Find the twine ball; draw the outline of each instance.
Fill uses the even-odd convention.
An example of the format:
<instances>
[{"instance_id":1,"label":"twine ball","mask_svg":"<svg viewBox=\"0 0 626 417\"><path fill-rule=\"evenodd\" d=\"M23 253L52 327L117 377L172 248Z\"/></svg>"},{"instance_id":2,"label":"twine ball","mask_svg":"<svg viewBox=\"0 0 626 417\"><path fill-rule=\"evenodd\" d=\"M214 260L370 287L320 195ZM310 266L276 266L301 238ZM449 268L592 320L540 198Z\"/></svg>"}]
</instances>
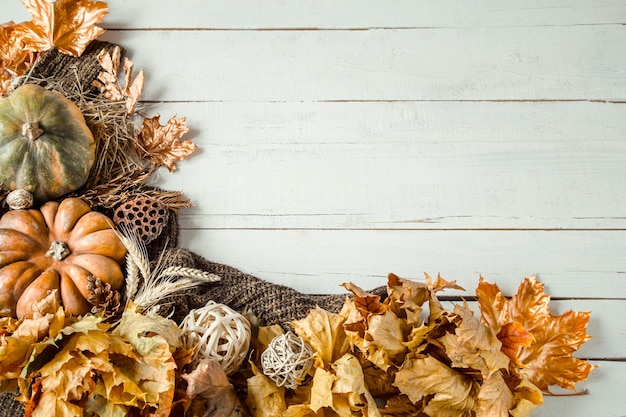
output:
<instances>
[{"instance_id":1,"label":"twine ball","mask_svg":"<svg viewBox=\"0 0 626 417\"><path fill-rule=\"evenodd\" d=\"M227 375L234 374L246 358L250 343L251 335L250 323L244 316L225 305L211 301L207 305L198 309L191 310L181 323L183 334L183 341L185 348L195 350L192 362L198 364L200 359L212 358L217 360Z\"/></svg>"},{"instance_id":2,"label":"twine ball","mask_svg":"<svg viewBox=\"0 0 626 417\"><path fill-rule=\"evenodd\" d=\"M291 332L276 337L271 341L266 350L262 353L261 358L263 373L276 383L279 386L284 386L291 389L295 389L299 383L303 381L306 375L313 364L313 353L311 348L302 338Z\"/></svg>"}]
</instances>

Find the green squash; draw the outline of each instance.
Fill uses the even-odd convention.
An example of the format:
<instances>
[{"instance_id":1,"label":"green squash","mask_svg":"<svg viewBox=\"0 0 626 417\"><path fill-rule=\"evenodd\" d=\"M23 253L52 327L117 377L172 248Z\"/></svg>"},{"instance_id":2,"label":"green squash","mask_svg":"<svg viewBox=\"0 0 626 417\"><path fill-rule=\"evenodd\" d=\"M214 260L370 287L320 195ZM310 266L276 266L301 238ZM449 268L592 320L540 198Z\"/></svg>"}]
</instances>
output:
<instances>
[{"instance_id":1,"label":"green squash","mask_svg":"<svg viewBox=\"0 0 626 417\"><path fill-rule=\"evenodd\" d=\"M36 202L40 204L57 198L81 187L86 181L95 160L95 142L80 110L75 104L61 94L33 84L26 84L16 89L10 96L0 100L0 184L7 190L24 189L32 193Z\"/></svg>"}]
</instances>

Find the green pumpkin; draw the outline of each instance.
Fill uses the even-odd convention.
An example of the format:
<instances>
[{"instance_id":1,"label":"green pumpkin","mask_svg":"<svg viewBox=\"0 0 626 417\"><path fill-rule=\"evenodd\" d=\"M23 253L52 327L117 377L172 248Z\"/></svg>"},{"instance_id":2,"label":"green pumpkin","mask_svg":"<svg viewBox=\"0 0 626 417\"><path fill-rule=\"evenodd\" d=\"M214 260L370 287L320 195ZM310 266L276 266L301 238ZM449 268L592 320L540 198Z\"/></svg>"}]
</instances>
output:
<instances>
[{"instance_id":1,"label":"green pumpkin","mask_svg":"<svg viewBox=\"0 0 626 417\"><path fill-rule=\"evenodd\" d=\"M61 94L33 84L26 84L16 89L10 96L0 100L0 182L5 190L24 189L32 193L36 202L41 203L52 200L77 189L85 183L95 159L95 142L81 112L75 104Z\"/></svg>"}]
</instances>

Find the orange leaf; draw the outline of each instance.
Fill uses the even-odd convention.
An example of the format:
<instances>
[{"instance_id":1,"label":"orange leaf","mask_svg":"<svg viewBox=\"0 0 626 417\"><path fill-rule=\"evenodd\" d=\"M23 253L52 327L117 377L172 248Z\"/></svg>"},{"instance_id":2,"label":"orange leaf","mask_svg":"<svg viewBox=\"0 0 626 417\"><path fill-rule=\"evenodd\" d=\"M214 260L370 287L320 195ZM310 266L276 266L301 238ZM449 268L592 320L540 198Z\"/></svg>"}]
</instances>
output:
<instances>
[{"instance_id":1,"label":"orange leaf","mask_svg":"<svg viewBox=\"0 0 626 417\"><path fill-rule=\"evenodd\" d=\"M569 311L559 316L552 316L549 306L550 298L544 291L544 286L533 275L522 282L515 296L509 299L503 297L497 286L486 282L481 278L476 292L482 315L482 320L496 331L503 342L505 352L509 357L516 373L527 379L544 392L549 392L549 387L555 385L575 391L575 383L583 381L595 367L586 361L571 356L591 337L585 332L591 314Z\"/></svg>"},{"instance_id":2,"label":"orange leaf","mask_svg":"<svg viewBox=\"0 0 626 417\"><path fill-rule=\"evenodd\" d=\"M506 354L515 366L521 367L522 365L518 357L519 349L523 346L530 346L535 338L518 322L510 322L502 326L500 332L496 335L502 344L501 350Z\"/></svg>"},{"instance_id":3,"label":"orange leaf","mask_svg":"<svg viewBox=\"0 0 626 417\"><path fill-rule=\"evenodd\" d=\"M176 162L186 157L197 149L197 145L190 141L181 141L180 138L191 129L185 125L186 118L182 118L172 117L165 125L161 125L159 121L160 115L158 114L151 118L144 119L143 124L143 128L139 133L137 138L145 153L152 161L156 165L164 166L170 171L174 171Z\"/></svg>"},{"instance_id":4,"label":"orange leaf","mask_svg":"<svg viewBox=\"0 0 626 417\"><path fill-rule=\"evenodd\" d=\"M370 314L383 314L387 310L387 306L380 302L380 296L371 294L363 290L353 283L345 283L341 285L354 295L354 302L356 307L363 316L366 317Z\"/></svg>"},{"instance_id":5,"label":"orange leaf","mask_svg":"<svg viewBox=\"0 0 626 417\"><path fill-rule=\"evenodd\" d=\"M24 43L26 49L33 51L45 51L55 48L66 54L78 57L82 54L89 43L103 33L104 29L96 26L108 12L108 8L106 2L85 0L59 0L52 2L45 0L24 0L24 5L33 17L32 21L23 23L15 27L18 35Z\"/></svg>"},{"instance_id":6,"label":"orange leaf","mask_svg":"<svg viewBox=\"0 0 626 417\"><path fill-rule=\"evenodd\" d=\"M36 55L31 51L25 49L22 41L17 35L14 22L9 22L0 26L0 74L3 70L14 76L24 75L32 65Z\"/></svg>"}]
</instances>

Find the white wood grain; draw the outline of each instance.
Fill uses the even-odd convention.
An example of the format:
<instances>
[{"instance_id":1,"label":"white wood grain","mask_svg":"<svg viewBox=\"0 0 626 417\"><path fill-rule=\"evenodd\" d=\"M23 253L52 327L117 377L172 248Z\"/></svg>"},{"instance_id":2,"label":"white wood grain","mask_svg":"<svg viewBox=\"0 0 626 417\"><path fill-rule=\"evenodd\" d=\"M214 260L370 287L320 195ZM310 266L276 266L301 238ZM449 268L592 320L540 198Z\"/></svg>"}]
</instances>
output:
<instances>
[{"instance_id":1,"label":"white wood grain","mask_svg":"<svg viewBox=\"0 0 626 417\"><path fill-rule=\"evenodd\" d=\"M547 291L555 297L612 298L626 299L624 276L626 272L626 233L622 231L607 232L603 231L476 231L329 230L182 230L181 243L210 260L231 265L268 281L288 285L306 293L341 293L340 283L351 280L365 289L385 285L387 273L393 272L401 276L421 278L424 271L432 275L440 273L447 279L456 280L466 289L474 288L480 274L510 294L515 291L521 279L535 273L546 283Z\"/></svg>"},{"instance_id":2,"label":"white wood grain","mask_svg":"<svg viewBox=\"0 0 626 417\"><path fill-rule=\"evenodd\" d=\"M104 26L115 28L204 28L248 29L269 28L318 28L323 29L385 27L461 27L561 25L623 23L626 18L626 6L624 2L611 0L596 0L592 2L581 0L529 0L525 1L505 0L477 0L462 2L451 0L430 1L426 0L345 0L341 1L323 0L257 0L253 1L241 0L108 0L110 14L105 19ZM29 15L17 0L3 3L3 19L21 21L29 19Z\"/></svg>"},{"instance_id":3,"label":"white wood grain","mask_svg":"<svg viewBox=\"0 0 626 417\"><path fill-rule=\"evenodd\" d=\"M186 116L193 133L189 137L201 147L199 153L180 164L176 175L162 174L161 186L184 191L197 206L184 212L180 223L187 228L327 228L416 229L467 228L626 228L626 194L622 192L626 176L626 141L622 138L626 127L626 105L586 102L562 103L527 102L495 103L441 102L307 103L174 103L152 107L147 112L162 111L164 120L175 114ZM202 177L202 186L192 181Z\"/></svg>"},{"instance_id":4,"label":"white wood grain","mask_svg":"<svg viewBox=\"0 0 626 417\"><path fill-rule=\"evenodd\" d=\"M234 101L413 100L624 100L626 92L626 54L618 54L626 29L623 25L561 27L479 28L428 30L306 31L107 31L102 38L125 46L136 65L147 72L147 83L143 98L150 101Z\"/></svg>"},{"instance_id":5,"label":"white wood grain","mask_svg":"<svg viewBox=\"0 0 626 417\"><path fill-rule=\"evenodd\" d=\"M377 0L110 0L104 39L122 44L137 67L146 70L145 103L155 105L145 111L186 117L201 151L179 164L176 174L162 173L158 185L184 191L197 206L181 213L181 244L211 260L228 264L272 282L285 284L307 293L342 293L341 282L352 281L367 289L385 284L388 271L419 280L423 271L457 280L472 293L481 274L511 295L523 277L536 272L553 298L553 312L592 310L589 332L595 337L578 352L601 366L579 389L589 389L590 396L548 398L533 416L625 417L626 325L622 317L626 307L626 139L626 53L626 2L611 0L475 0L471 1ZM0 21L30 19L20 1L3 3Z\"/></svg>"}]
</instances>

